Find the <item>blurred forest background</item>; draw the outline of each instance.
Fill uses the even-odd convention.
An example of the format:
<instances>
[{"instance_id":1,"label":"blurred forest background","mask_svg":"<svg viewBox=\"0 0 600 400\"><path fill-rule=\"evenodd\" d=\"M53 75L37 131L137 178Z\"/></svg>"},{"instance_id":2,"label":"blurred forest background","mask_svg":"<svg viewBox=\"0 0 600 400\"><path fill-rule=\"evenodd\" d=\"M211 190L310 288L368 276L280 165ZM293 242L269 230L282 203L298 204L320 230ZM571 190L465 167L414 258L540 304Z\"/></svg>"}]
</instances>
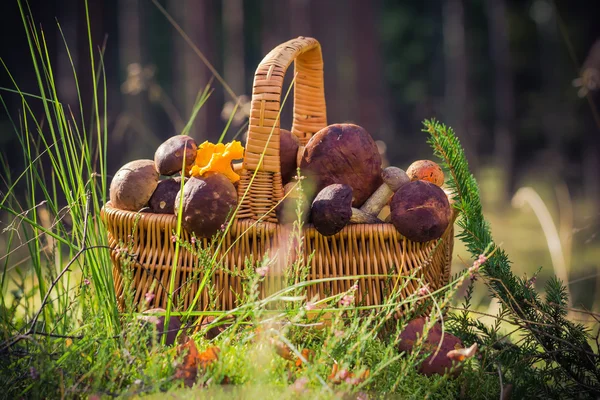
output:
<instances>
[{"instance_id":1,"label":"blurred forest background","mask_svg":"<svg viewBox=\"0 0 600 400\"><path fill-rule=\"evenodd\" d=\"M496 238L513 258L517 273L531 276L543 265L538 283L554 272L569 282L574 305L600 310L600 128L600 98L593 89L600 83L600 43L593 47L600 35L600 0L442 0L403 1L395 0L174 0L88 0L94 48L104 48L109 138L109 174L126 162L138 158L150 158L161 141L181 131L190 116L197 95L209 82L215 90L200 112L190 134L198 141L219 139L234 100L218 81L173 23L174 21L222 76L237 96L250 96L255 68L266 53L278 44L300 35L316 37L322 45L325 67L325 89L329 123L351 121L364 127L374 136L389 163L406 169L413 160L433 157L421 131L421 120L434 117L454 127L463 143L472 168L481 185L486 210ZM29 0L36 23L43 26L62 101L77 108L78 99L68 55L55 21L59 22L79 76L84 109L91 113L91 78L84 0ZM23 91L35 93L34 73L16 1L2 1L0 56ZM19 142L7 117L0 116L0 145L15 173L23 170ZM0 93L12 115L17 117L20 101L17 95ZM238 129L243 132L244 117L241 113L227 136L230 140ZM291 101L282 115L282 127L291 127ZM1 71L0 87L13 87L6 71ZM457 248L456 268L462 268L462 249Z\"/></svg>"}]
</instances>

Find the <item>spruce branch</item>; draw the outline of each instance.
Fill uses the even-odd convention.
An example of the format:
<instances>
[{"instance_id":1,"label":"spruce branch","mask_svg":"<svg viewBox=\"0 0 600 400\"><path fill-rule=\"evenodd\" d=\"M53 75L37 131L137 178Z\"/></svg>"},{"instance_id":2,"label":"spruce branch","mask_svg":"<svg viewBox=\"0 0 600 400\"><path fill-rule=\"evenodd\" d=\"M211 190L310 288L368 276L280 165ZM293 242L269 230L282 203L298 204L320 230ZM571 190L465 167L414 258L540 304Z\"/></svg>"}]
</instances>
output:
<instances>
[{"instance_id":1,"label":"spruce branch","mask_svg":"<svg viewBox=\"0 0 600 400\"><path fill-rule=\"evenodd\" d=\"M532 390L539 395L554 396L558 394L570 397L578 395L594 398L600 394L600 355L593 351L589 343L592 339L584 327L567 320L568 294L564 283L555 277L546 284L544 299L536 291L530 279L516 277L511 270L511 263L506 252L494 244L489 223L484 219L478 183L470 171L464 152L459 140L451 128L434 120L426 120L423 131L429 134L428 142L450 176L447 183L454 199L454 206L460 212L457 224L462 231L457 235L475 260L487 248L493 247L497 250L481 269L480 273L492 296L501 302L500 317L518 327L521 338L518 344L497 346L499 325L490 328L478 321L471 320L464 312L455 316L453 322L458 331L471 339L478 331L480 344L490 344L487 350L490 357L502 362L506 379L512 379L522 391ZM498 368L491 360L487 367L491 370ZM529 397L535 394L529 392L521 392Z\"/></svg>"}]
</instances>

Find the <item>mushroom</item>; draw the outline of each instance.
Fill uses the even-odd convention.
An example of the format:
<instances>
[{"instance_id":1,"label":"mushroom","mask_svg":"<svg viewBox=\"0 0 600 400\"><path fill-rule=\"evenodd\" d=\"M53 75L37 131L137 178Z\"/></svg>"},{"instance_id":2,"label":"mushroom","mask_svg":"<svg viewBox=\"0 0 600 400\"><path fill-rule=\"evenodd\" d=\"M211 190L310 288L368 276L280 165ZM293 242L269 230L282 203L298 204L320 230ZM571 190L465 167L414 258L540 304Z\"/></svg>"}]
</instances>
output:
<instances>
[{"instance_id":1,"label":"mushroom","mask_svg":"<svg viewBox=\"0 0 600 400\"><path fill-rule=\"evenodd\" d=\"M153 326L156 335L154 338L156 343L159 343L163 334L166 334L166 345L171 345L175 343L177 335L181 329L181 320L176 316L170 316L169 318L168 329L165 330L164 326L165 320L165 316L149 315L145 315L143 314L165 313L167 310L160 308L155 308L144 311L142 315L137 316L137 320L142 323L142 327L144 328ZM151 346L153 341L151 336L148 341L148 346Z\"/></svg>"},{"instance_id":2,"label":"mushroom","mask_svg":"<svg viewBox=\"0 0 600 400\"><path fill-rule=\"evenodd\" d=\"M300 143L299 138L288 130L280 129L280 165L282 180L284 185L292 180L297 171L297 156Z\"/></svg>"},{"instance_id":3,"label":"mushroom","mask_svg":"<svg viewBox=\"0 0 600 400\"><path fill-rule=\"evenodd\" d=\"M148 202L148 206L150 207L150 211L154 213L165 214L174 214L174 205L176 196L181 188L181 177L176 177L159 181L157 186Z\"/></svg>"},{"instance_id":4,"label":"mushroom","mask_svg":"<svg viewBox=\"0 0 600 400\"><path fill-rule=\"evenodd\" d=\"M191 177L185 184L182 192L178 192L175 201L174 213L178 215L182 194L183 196L182 221L183 226L190 234L195 233L197 237L209 238L218 232L226 221L231 209L235 207L237 202L237 194L234 186L227 177L219 173L211 173L210 175L202 177Z\"/></svg>"},{"instance_id":5,"label":"mushroom","mask_svg":"<svg viewBox=\"0 0 600 400\"><path fill-rule=\"evenodd\" d=\"M194 164L190 170L190 174L196 177L200 177L210 172L218 172L224 175L233 183L239 181L240 177L234 170L231 160L243 158L244 149L239 141L234 141L227 144L220 143L214 144L206 141L198 147L197 155Z\"/></svg>"},{"instance_id":6,"label":"mushroom","mask_svg":"<svg viewBox=\"0 0 600 400\"><path fill-rule=\"evenodd\" d=\"M316 193L331 184L342 184L349 185L353 190L352 207L360 207L382 183L381 173L382 161L377 146L368 132L361 127L353 124L335 124L324 128L311 137L307 143L303 152L300 165L303 174L315 182Z\"/></svg>"},{"instance_id":7,"label":"mushroom","mask_svg":"<svg viewBox=\"0 0 600 400\"><path fill-rule=\"evenodd\" d=\"M197 145L194 139L187 135L176 135L163 142L158 148L155 153L154 160L158 172L162 175L170 176L182 170L184 153L185 153L185 164L186 170L193 164L196 157Z\"/></svg>"},{"instance_id":8,"label":"mushroom","mask_svg":"<svg viewBox=\"0 0 600 400\"><path fill-rule=\"evenodd\" d=\"M409 177L411 181L419 180L423 180L431 182L440 187L444 184L444 174L440 166L436 163L430 160L419 160L412 163L409 167L406 172Z\"/></svg>"},{"instance_id":9,"label":"mushroom","mask_svg":"<svg viewBox=\"0 0 600 400\"><path fill-rule=\"evenodd\" d=\"M319 233L325 236L333 235L339 232L349 223L379 223L383 222L374 216L352 207L353 191L349 185L341 184L333 184L326 187L319 192L313 202L311 208L311 216L313 225Z\"/></svg>"},{"instance_id":10,"label":"mushroom","mask_svg":"<svg viewBox=\"0 0 600 400\"><path fill-rule=\"evenodd\" d=\"M391 214L391 222L401 234L410 240L417 242L425 242L440 238L446 230L451 221L452 212L445 192L439 187L432 183L418 179L403 186L393 196L390 204Z\"/></svg>"},{"instance_id":11,"label":"mushroom","mask_svg":"<svg viewBox=\"0 0 600 400\"><path fill-rule=\"evenodd\" d=\"M453 365L453 358L447 354L458 349L463 348L463 344L459 338L447 332L443 332L443 339L442 336L442 327L440 322L436 322L431 329L427 332L427 336L423 343L421 351L431 353L422 362L419 367L419 372L427 376L436 374L441 375L448 373ZM398 344L398 351L411 352L418 338L423 335L423 329L427 322L426 318L420 317L410 321L404 330L399 335L400 341ZM450 376L457 376L461 368L455 363L455 367Z\"/></svg>"},{"instance_id":12,"label":"mushroom","mask_svg":"<svg viewBox=\"0 0 600 400\"><path fill-rule=\"evenodd\" d=\"M133 211L138 211L146 206L157 186L159 179L159 175L152 160L136 160L128 163L121 167L113 177L110 187L110 200L113 207L124 210Z\"/></svg>"},{"instance_id":13,"label":"mushroom","mask_svg":"<svg viewBox=\"0 0 600 400\"><path fill-rule=\"evenodd\" d=\"M389 201L397 190L404 185L410 182L408 175L401 169L396 167L387 167L382 171L381 176L384 183L374 192L360 208L360 210L366 213L377 216L382 209Z\"/></svg>"}]
</instances>

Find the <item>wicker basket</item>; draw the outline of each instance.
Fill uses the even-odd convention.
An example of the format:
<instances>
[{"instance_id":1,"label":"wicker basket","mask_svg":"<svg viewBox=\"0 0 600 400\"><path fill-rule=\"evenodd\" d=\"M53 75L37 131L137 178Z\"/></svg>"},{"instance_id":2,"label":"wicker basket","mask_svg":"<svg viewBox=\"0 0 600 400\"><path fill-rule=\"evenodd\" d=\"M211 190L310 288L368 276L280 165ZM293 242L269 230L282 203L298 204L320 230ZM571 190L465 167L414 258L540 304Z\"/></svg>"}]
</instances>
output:
<instances>
[{"instance_id":1,"label":"wicker basket","mask_svg":"<svg viewBox=\"0 0 600 400\"><path fill-rule=\"evenodd\" d=\"M315 39L300 37L277 46L263 59L255 73L248 135L242 174L237 195L242 200L239 212L224 240L218 257L224 263L213 275L211 285L217 297L216 307L223 310L234 308L242 286L240 275L229 272L245 268L245 259L260 261L267 252L272 257L278 253L283 255L289 236L289 229L277 223L274 208L283 196L279 154L279 110L284 76L289 65L295 60L295 76L293 122L292 131L304 145L314 133L327 126L323 79L323 65L320 45ZM306 261L314 251L307 280L360 275L379 275L360 279L357 298L367 305L381 304L384 298L394 287L397 275L408 276L416 270L422 282L411 281L403 286L403 298L415 292L421 284L428 284L432 291L448 283L453 245L453 228L451 224L440 241L421 243L412 242L400 235L391 223L349 225L336 235L323 237L310 224L303 227L303 248ZM114 283L119 302L123 301L124 283L119 248L124 242L133 246L136 262L130 265L136 305L144 301L144 295L154 286L154 298L149 306L165 308L175 248L170 236L176 228L176 217L172 215L130 212L112 208L110 202L103 207L101 216L107 226L109 245L114 248L112 252ZM179 307L188 308L197 292L204 268L189 251L181 249L176 273L174 299L180 298ZM307 298L336 294L350 289L355 279L339 279L307 286ZM284 257L279 257L279 267L271 268L261 287L262 295L281 285L281 266L288 265ZM196 303L196 309L206 309L210 297L206 287ZM198 244L207 248L210 243L204 239ZM189 240L189 235L184 231L183 240ZM242 197L249 186L247 196Z\"/></svg>"}]
</instances>

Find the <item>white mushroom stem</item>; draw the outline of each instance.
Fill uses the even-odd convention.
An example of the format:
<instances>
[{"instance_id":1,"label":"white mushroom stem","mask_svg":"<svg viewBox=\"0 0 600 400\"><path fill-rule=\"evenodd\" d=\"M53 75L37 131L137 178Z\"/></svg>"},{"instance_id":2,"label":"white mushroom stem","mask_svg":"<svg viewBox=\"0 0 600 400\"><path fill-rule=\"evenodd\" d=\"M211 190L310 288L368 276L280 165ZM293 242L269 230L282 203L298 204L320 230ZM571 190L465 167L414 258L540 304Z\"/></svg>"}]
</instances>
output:
<instances>
[{"instance_id":1,"label":"white mushroom stem","mask_svg":"<svg viewBox=\"0 0 600 400\"><path fill-rule=\"evenodd\" d=\"M399 168L395 167L387 167L382 172L382 178L384 182L367 200L361 207L360 210L375 217L389 201L397 190L402 186L410 181L406 172Z\"/></svg>"},{"instance_id":2,"label":"white mushroom stem","mask_svg":"<svg viewBox=\"0 0 600 400\"><path fill-rule=\"evenodd\" d=\"M236 163L232 163L232 168L234 172L238 172L242 170L243 168L243 162L240 162Z\"/></svg>"},{"instance_id":3,"label":"white mushroom stem","mask_svg":"<svg viewBox=\"0 0 600 400\"><path fill-rule=\"evenodd\" d=\"M358 209L354 208L352 208L352 215L350 221L350 223L360 224L361 223L374 224L383 222L375 216L364 212Z\"/></svg>"}]
</instances>

